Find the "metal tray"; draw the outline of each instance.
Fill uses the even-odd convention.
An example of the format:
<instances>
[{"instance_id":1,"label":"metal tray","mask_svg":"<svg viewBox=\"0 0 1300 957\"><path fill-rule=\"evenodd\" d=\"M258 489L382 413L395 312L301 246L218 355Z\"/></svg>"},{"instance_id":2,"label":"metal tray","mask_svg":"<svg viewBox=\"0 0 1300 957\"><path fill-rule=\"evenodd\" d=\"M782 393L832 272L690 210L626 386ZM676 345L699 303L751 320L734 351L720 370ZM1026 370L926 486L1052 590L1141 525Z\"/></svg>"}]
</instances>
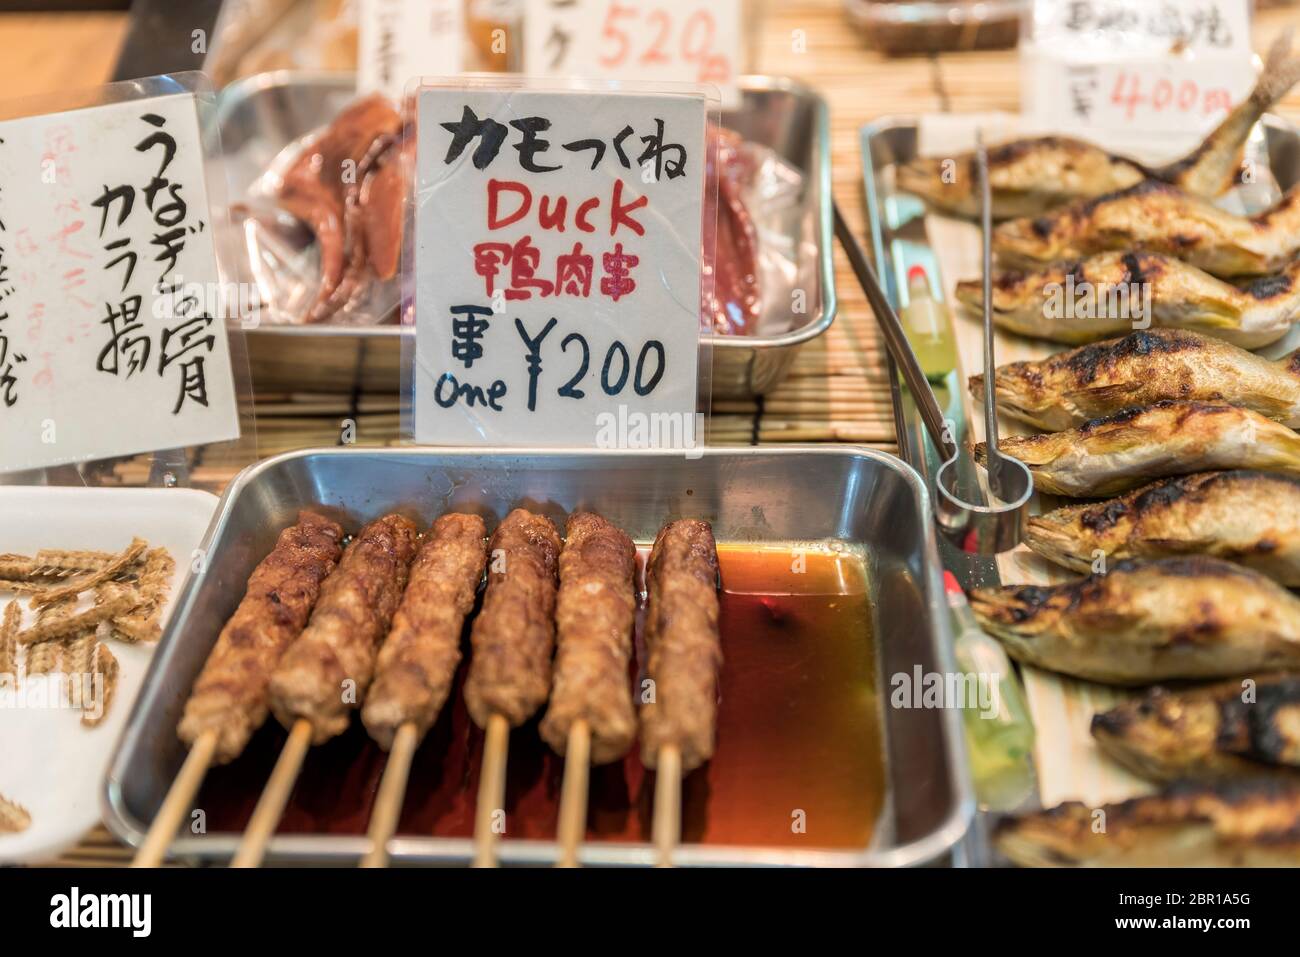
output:
<instances>
[{"instance_id":1,"label":"metal tray","mask_svg":"<svg viewBox=\"0 0 1300 957\"><path fill-rule=\"evenodd\" d=\"M137 846L185 756L175 731L187 694L225 619L233 612L253 567L302 505L339 509L357 523L397 507L416 511L425 521L450 508L476 508L500 516L522 502L556 515L580 506L598 509L639 541L650 541L664 520L684 516L710 519L720 542L840 542L866 551L881 701L888 702L890 675L952 671L951 641L927 493L915 471L891 455L860 447L795 447L778 449L710 449L694 460L673 452L323 449L285 454L245 469L228 487L201 548L208 563L185 583L110 768L103 794L105 821L118 838ZM683 865L913 865L943 859L966 832L974 810L957 710L881 708L886 784L883 809L871 846L848 851L686 844L675 857ZM369 848L364 836L284 834L273 839L269 852L277 859L352 864ZM465 863L472 856L469 839L400 836L389 843L394 861L401 863ZM581 857L588 864L649 864L654 860L650 844L586 843ZM213 833L179 839L172 851L182 857L221 859L231 856L240 835ZM506 839L499 846L503 863L551 863L557 850L553 842Z\"/></svg>"},{"instance_id":2,"label":"metal tray","mask_svg":"<svg viewBox=\"0 0 1300 957\"><path fill-rule=\"evenodd\" d=\"M789 79L749 75L741 79L743 108L723 113L723 124L752 142L769 147L805 175L805 203L812 216L812 240L816 246L815 288L808 290L805 323L777 336L705 336L713 348L713 395L724 398L751 397L770 392L786 375L800 345L824 333L835 317L837 307L833 273L829 115L825 101L811 89ZM242 196L285 146L318 128L355 97L355 79L351 73L311 73L283 71L258 75L233 84L219 94L217 115L231 197ZM321 392L396 391L400 388L401 326L311 325L307 326L263 326L246 332L254 381L261 389Z\"/></svg>"}]
</instances>

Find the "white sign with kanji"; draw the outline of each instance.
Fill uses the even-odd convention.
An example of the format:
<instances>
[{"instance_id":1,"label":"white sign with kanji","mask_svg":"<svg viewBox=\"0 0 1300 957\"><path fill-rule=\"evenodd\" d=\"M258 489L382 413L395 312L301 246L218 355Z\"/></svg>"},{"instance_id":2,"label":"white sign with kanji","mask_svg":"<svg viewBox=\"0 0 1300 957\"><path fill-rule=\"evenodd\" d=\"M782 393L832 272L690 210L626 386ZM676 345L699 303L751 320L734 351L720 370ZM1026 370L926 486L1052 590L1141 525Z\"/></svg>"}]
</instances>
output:
<instances>
[{"instance_id":1,"label":"white sign with kanji","mask_svg":"<svg viewBox=\"0 0 1300 957\"><path fill-rule=\"evenodd\" d=\"M422 75L448 75L461 71L465 24L463 0L361 0L358 10L358 93L381 92L400 103L407 82Z\"/></svg>"},{"instance_id":2,"label":"white sign with kanji","mask_svg":"<svg viewBox=\"0 0 1300 957\"><path fill-rule=\"evenodd\" d=\"M14 471L233 439L239 436L238 410L223 312L223 294L215 251L195 97L189 93L176 94L0 122L0 471Z\"/></svg>"},{"instance_id":3,"label":"white sign with kanji","mask_svg":"<svg viewBox=\"0 0 1300 957\"><path fill-rule=\"evenodd\" d=\"M422 443L597 446L619 443L657 447L689 446L680 430L694 428L699 370L706 99L702 94L604 93L426 87L419 92L414 267L416 346L413 395L415 440Z\"/></svg>"}]
</instances>

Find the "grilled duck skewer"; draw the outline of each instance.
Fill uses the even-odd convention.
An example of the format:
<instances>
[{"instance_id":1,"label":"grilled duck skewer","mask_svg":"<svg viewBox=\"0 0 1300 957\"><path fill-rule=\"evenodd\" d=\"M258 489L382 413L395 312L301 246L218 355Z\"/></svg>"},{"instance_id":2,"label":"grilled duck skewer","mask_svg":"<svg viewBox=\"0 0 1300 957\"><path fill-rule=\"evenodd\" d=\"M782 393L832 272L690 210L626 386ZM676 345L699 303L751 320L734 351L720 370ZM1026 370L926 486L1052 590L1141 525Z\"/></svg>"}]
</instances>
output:
<instances>
[{"instance_id":1,"label":"grilled duck skewer","mask_svg":"<svg viewBox=\"0 0 1300 957\"><path fill-rule=\"evenodd\" d=\"M307 626L280 659L269 681L269 707L290 735L250 820L231 866L258 867L285 807L309 745L321 744L346 730L352 710L358 708L372 679L378 645L385 636L406 584L409 566L418 546L418 531L413 521L393 513L366 524L348 546L334 572L326 579Z\"/></svg>"},{"instance_id":2,"label":"grilled duck skewer","mask_svg":"<svg viewBox=\"0 0 1300 957\"><path fill-rule=\"evenodd\" d=\"M550 686L555 637L555 609L560 538L552 522L544 516L516 508L503 521L491 538L488 586L481 609L471 629L472 657L464 692L469 715L486 732L475 823L475 866L495 865L495 817L504 804L506 762L509 730L527 721L545 703Z\"/></svg>"},{"instance_id":3,"label":"grilled duck skewer","mask_svg":"<svg viewBox=\"0 0 1300 957\"><path fill-rule=\"evenodd\" d=\"M1130 187L1148 178L1169 183L1196 195L1213 198L1230 188L1239 169L1241 149L1257 121L1300 80L1300 60L1290 59L1291 31L1284 32L1269 50L1263 71L1252 93L1232 110L1194 151L1172 163L1154 168L1072 137L1052 136L1016 140L988 150L994 217L1034 216L1068 201L1093 197ZM953 158L917 159L899 168L898 187L921 196L940 210L973 219L980 214L973 155L968 153Z\"/></svg>"},{"instance_id":4,"label":"grilled duck skewer","mask_svg":"<svg viewBox=\"0 0 1300 957\"><path fill-rule=\"evenodd\" d=\"M1275 363L1216 339L1195 333L1171 330L1151 330L1059 353L1043 360L1011 363L997 367L994 381L998 408L1003 414L1049 431L1065 430L1129 408L1147 406L1163 400L1221 401L1246 408L1294 429L1300 427L1300 351ZM984 375L978 374L969 379L970 394L980 399L984 389Z\"/></svg>"},{"instance_id":5,"label":"grilled duck skewer","mask_svg":"<svg viewBox=\"0 0 1300 957\"><path fill-rule=\"evenodd\" d=\"M1281 272L1233 285L1171 255L1139 250L1104 252L1079 260L1020 269L1004 269L995 276L992 295L994 324L1023 336L1076 345L1121 335L1140 326L1186 329L1208 334L1244 348L1260 348L1285 336L1300 316L1300 260L1291 260ZM982 282L977 279L958 282L956 299L977 312L982 312Z\"/></svg>"},{"instance_id":6,"label":"grilled duck skewer","mask_svg":"<svg viewBox=\"0 0 1300 957\"><path fill-rule=\"evenodd\" d=\"M636 551L632 540L619 528L594 513L573 513L566 524L565 543L559 559L559 588L556 611L557 645L550 704L540 726L541 736L557 753L566 756L559 820L560 866L577 866L577 849L585 830L589 765L607 764L624 756L635 741L637 725L629 678L636 605L635 587Z\"/></svg>"},{"instance_id":7,"label":"grilled duck skewer","mask_svg":"<svg viewBox=\"0 0 1300 957\"><path fill-rule=\"evenodd\" d=\"M1219 559L1198 557L1117 563L1109 573L1051 587L1015 586L975 590L970 605L986 631L1003 642L1012 657L1025 663L1088 680L1117 685L1138 685L1173 679L1216 678L1300 668L1300 599L1259 573Z\"/></svg>"},{"instance_id":8,"label":"grilled duck skewer","mask_svg":"<svg viewBox=\"0 0 1300 957\"><path fill-rule=\"evenodd\" d=\"M1193 474L1161 480L1119 498L1094 504L1069 506L1028 519L1024 541L1037 553L1072 570L1088 573L1102 555L1109 561L1164 557L1195 553L1231 560L1252 568L1289 587L1300 587L1300 475L1239 470Z\"/></svg>"},{"instance_id":9,"label":"grilled duck skewer","mask_svg":"<svg viewBox=\"0 0 1300 957\"><path fill-rule=\"evenodd\" d=\"M1300 675L1279 675L1245 681L1238 679L1211 687L1180 691L1152 688L1141 697L1094 716L1090 729L1102 751L1135 774L1160 783L1184 779L1226 780L1264 776L1283 776L1300 782Z\"/></svg>"},{"instance_id":10,"label":"grilled duck skewer","mask_svg":"<svg viewBox=\"0 0 1300 957\"><path fill-rule=\"evenodd\" d=\"M267 687L272 671L287 647L300 635L319 596L322 583L335 568L341 553L342 529L337 523L305 510L298 514L297 523L281 532L272 551L259 563L250 576L244 597L222 630L191 692L177 734L191 749L181 773L174 782L135 859L134 866L156 866L162 860L183 815L188 812L210 764L225 764L239 755L268 715Z\"/></svg>"},{"instance_id":11,"label":"grilled duck skewer","mask_svg":"<svg viewBox=\"0 0 1300 957\"><path fill-rule=\"evenodd\" d=\"M435 520L410 568L408 583L377 658L375 678L368 691L361 718L370 735L389 755L371 819L371 850L362 863L366 866L382 866L387 860L386 844L397 826L412 756L435 722L449 695L461 654L461 637L465 619L472 609L487 560L486 527L482 517L452 512Z\"/></svg>"},{"instance_id":12,"label":"grilled duck skewer","mask_svg":"<svg viewBox=\"0 0 1300 957\"><path fill-rule=\"evenodd\" d=\"M1219 278L1262 276L1283 270L1300 252L1300 188L1293 188L1270 209L1251 217L1236 216L1205 200L1163 183L1147 181L1125 190L1073 203L1039 217L1014 219L1003 223L994 229L993 245L1004 265L1034 264L1077 259L1102 252L1145 250L1176 257Z\"/></svg>"},{"instance_id":13,"label":"grilled duck skewer","mask_svg":"<svg viewBox=\"0 0 1300 957\"><path fill-rule=\"evenodd\" d=\"M1001 451L1026 463L1033 475L1035 487L1041 492L1077 497L1114 496L1154 478L1218 469L1240 468L1300 472L1300 434L1247 409L1220 403L1163 401L1143 409L1131 409L1063 432L1003 438ZM984 443L977 444L974 451L977 463L985 460Z\"/></svg>"},{"instance_id":14,"label":"grilled duck skewer","mask_svg":"<svg viewBox=\"0 0 1300 957\"><path fill-rule=\"evenodd\" d=\"M670 866L673 848L680 842L681 778L711 758L715 746L718 675L722 660L719 629L718 558L711 525L699 520L678 520L663 527L656 538L647 567L648 604L645 631L647 677L653 682L653 697L642 707L642 765L657 771L653 830L660 866Z\"/></svg>"},{"instance_id":15,"label":"grilled duck skewer","mask_svg":"<svg viewBox=\"0 0 1300 957\"><path fill-rule=\"evenodd\" d=\"M1300 787L1277 781L1251 781L1229 784L1180 783L1155 796L1141 797L1095 809L1076 801L1002 820L993 832L996 847L1019 866L1155 867L1202 866L1227 867L1300 865ZM1104 829L1095 826L1104 819Z\"/></svg>"}]
</instances>

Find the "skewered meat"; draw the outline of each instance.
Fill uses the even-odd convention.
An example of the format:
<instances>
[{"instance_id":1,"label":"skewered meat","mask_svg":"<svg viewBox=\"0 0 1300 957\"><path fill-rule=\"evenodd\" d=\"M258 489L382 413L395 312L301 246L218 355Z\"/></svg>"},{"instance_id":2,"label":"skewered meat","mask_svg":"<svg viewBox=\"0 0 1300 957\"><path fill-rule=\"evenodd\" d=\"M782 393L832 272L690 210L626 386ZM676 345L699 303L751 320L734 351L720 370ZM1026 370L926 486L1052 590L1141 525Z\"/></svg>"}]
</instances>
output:
<instances>
[{"instance_id":1,"label":"skewered meat","mask_svg":"<svg viewBox=\"0 0 1300 957\"><path fill-rule=\"evenodd\" d=\"M560 584L556 615L558 637L550 704L540 727L542 737L558 754L565 754L570 729L575 721L585 721L591 730L591 763L604 764L624 756L636 737L636 718L629 681L636 599L633 581L636 569L636 546L622 530L595 513L573 513L568 520L559 565Z\"/></svg>"},{"instance_id":2,"label":"skewered meat","mask_svg":"<svg viewBox=\"0 0 1300 957\"><path fill-rule=\"evenodd\" d=\"M241 753L253 733L267 717L267 686L272 670L290 643L299 636L318 597L323 579L336 567L341 551L342 528L336 523L307 510L299 512L297 523L281 532L272 551L259 563L250 576L244 598L221 632L191 692L177 734L190 746L206 731L213 730L218 736L213 761L225 764Z\"/></svg>"},{"instance_id":3,"label":"skewered meat","mask_svg":"<svg viewBox=\"0 0 1300 957\"><path fill-rule=\"evenodd\" d=\"M418 738L422 738L434 723L448 696L461 655L460 646L463 623L473 607L486 562L486 526L477 515L454 513L436 519L411 567L407 587L379 654L374 678L361 717L372 738L388 751L398 728L408 722L415 724Z\"/></svg>"},{"instance_id":4,"label":"skewered meat","mask_svg":"<svg viewBox=\"0 0 1300 957\"><path fill-rule=\"evenodd\" d=\"M1155 558L1194 553L1235 561L1265 574L1284 585L1300 588L1300 476L1252 471L1206 472L1162 480L1110 501L1062 508L1028 519L1024 541L1036 552L1075 571L1090 572L1099 554L1113 561L1138 558Z\"/></svg>"},{"instance_id":5,"label":"skewered meat","mask_svg":"<svg viewBox=\"0 0 1300 957\"><path fill-rule=\"evenodd\" d=\"M1062 432L1030 436L1007 436L1001 441L1000 452L1020 459L1030 469L1036 488L1041 492L1078 497L1113 495L1131 489L1150 479L1216 469L1240 468L1300 472L1300 434L1252 411L1225 404L1165 400L1143 409L1132 409ZM985 442L975 445L975 459L983 465L986 458Z\"/></svg>"},{"instance_id":6,"label":"skewered meat","mask_svg":"<svg viewBox=\"0 0 1300 957\"><path fill-rule=\"evenodd\" d=\"M371 267L379 276L391 276L396 269L394 247L400 248L401 222L401 189L393 190L392 176L401 177L396 152L402 125L401 118L383 95L375 94L356 101L343 111L318 138L310 142L284 176L279 195L280 204L313 231L319 248L321 281L317 296L307 313L306 322L319 322L351 304L365 288ZM366 236L387 227L390 239L376 248L373 262L368 253ZM380 174L385 182L371 186L370 179ZM369 224L372 219L383 221L383 227Z\"/></svg>"},{"instance_id":7,"label":"skewered meat","mask_svg":"<svg viewBox=\"0 0 1300 957\"><path fill-rule=\"evenodd\" d=\"M993 246L1000 259L1009 264L1071 260L1111 250L1128 251L1146 250L1173 256L1218 277L1259 276L1283 270L1300 251L1300 188L1294 188L1274 206L1253 217L1236 216L1207 201L1160 182L1146 181L1129 189L1074 203L1039 217L1010 220L994 228Z\"/></svg>"},{"instance_id":8,"label":"skewered meat","mask_svg":"<svg viewBox=\"0 0 1300 957\"><path fill-rule=\"evenodd\" d=\"M514 728L530 718L546 700L550 688L555 629L554 619L560 538L552 522L544 516L516 508L503 521L491 538L488 588L471 632L472 660L464 691L468 710L475 723L485 728L493 714L501 714Z\"/></svg>"},{"instance_id":9,"label":"skewered meat","mask_svg":"<svg viewBox=\"0 0 1300 957\"><path fill-rule=\"evenodd\" d=\"M1168 399L1228 402L1251 410L1293 428L1300 427L1300 352L1275 363L1216 339L1195 333L1170 330L1152 330L1064 352L1039 361L1021 361L997 367L995 389L999 412L1047 430L1065 430L1114 413ZM982 374L969 378L971 394L982 398L985 380Z\"/></svg>"},{"instance_id":10,"label":"skewered meat","mask_svg":"<svg viewBox=\"0 0 1300 957\"><path fill-rule=\"evenodd\" d=\"M1091 731L1101 750L1127 768L1148 779L1163 782L1185 779L1229 779L1260 776L1292 776L1300 782L1300 676L1287 675L1230 681L1207 688L1173 691L1158 687L1092 718Z\"/></svg>"},{"instance_id":11,"label":"skewered meat","mask_svg":"<svg viewBox=\"0 0 1300 957\"><path fill-rule=\"evenodd\" d=\"M1024 336L1069 344L1081 344L1123 334L1148 321L1154 327L1187 329L1208 334L1245 348L1259 348L1286 336L1300 314L1300 259L1291 260L1281 272L1256 278L1238 287L1170 255L1146 251L1103 252L1080 260L1024 269L1001 269L994 275L992 319L997 326ZM961 280L956 286L956 299L982 315L982 279Z\"/></svg>"},{"instance_id":12,"label":"skewered meat","mask_svg":"<svg viewBox=\"0 0 1300 957\"><path fill-rule=\"evenodd\" d=\"M1191 153L1163 167L1152 168L1072 137L1050 136L1012 141L988 149L988 165L994 217L1036 216L1061 203L1099 196L1129 187L1149 178L1178 186L1192 194L1212 198L1229 189L1240 167L1240 151L1257 121L1300 80L1300 60L1290 58L1291 32L1287 31L1275 40L1254 90ZM980 216L973 155L968 153L953 158L919 159L898 168L898 187L921 196L941 210L972 218Z\"/></svg>"},{"instance_id":13,"label":"skewered meat","mask_svg":"<svg viewBox=\"0 0 1300 957\"><path fill-rule=\"evenodd\" d=\"M644 637L648 653L646 672L653 685L653 697L642 708L642 764L655 769L660 749L669 744L680 748L683 774L692 770L711 758L715 744L718 674L722 661L719 630L718 559L712 529L707 521L679 520L664 527L656 538L647 567L648 606Z\"/></svg>"},{"instance_id":14,"label":"skewered meat","mask_svg":"<svg viewBox=\"0 0 1300 957\"><path fill-rule=\"evenodd\" d=\"M346 729L351 711L359 706L372 680L378 647L388 630L406 585L409 565L417 550L419 533L413 522L398 514L389 514L366 525L346 549L335 571L325 581L305 631L289 647L272 673L269 688L271 710L286 728L291 728L297 719L307 719L312 725L312 743L318 745Z\"/></svg>"},{"instance_id":15,"label":"skewered meat","mask_svg":"<svg viewBox=\"0 0 1300 957\"><path fill-rule=\"evenodd\" d=\"M1258 573L1226 561L1201 557L1118 563L1109 573L1055 586L1013 586L974 590L970 604L981 624L1019 661L1088 680L1120 685L1146 684L1173 679L1219 678L1300 668L1300 598Z\"/></svg>"},{"instance_id":16,"label":"skewered meat","mask_svg":"<svg viewBox=\"0 0 1300 957\"><path fill-rule=\"evenodd\" d=\"M1191 782L1174 785L1157 795L1141 797L1095 809L1080 802L1069 802L1047 810L1035 811L1000 821L994 832L994 842L1000 851L1020 866L1219 867L1300 865L1300 787L1286 782L1266 780L1213 785Z\"/></svg>"}]
</instances>

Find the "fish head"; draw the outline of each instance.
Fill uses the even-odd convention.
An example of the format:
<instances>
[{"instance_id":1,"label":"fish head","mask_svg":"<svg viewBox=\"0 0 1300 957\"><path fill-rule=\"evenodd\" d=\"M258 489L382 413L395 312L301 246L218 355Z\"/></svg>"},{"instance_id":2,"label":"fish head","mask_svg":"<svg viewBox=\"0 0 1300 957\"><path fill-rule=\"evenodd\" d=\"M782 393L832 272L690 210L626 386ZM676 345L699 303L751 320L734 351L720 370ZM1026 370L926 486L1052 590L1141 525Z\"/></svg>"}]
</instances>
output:
<instances>
[{"instance_id":1,"label":"fish head","mask_svg":"<svg viewBox=\"0 0 1300 957\"><path fill-rule=\"evenodd\" d=\"M995 401L999 411L1009 416L1045 429L1056 430L1069 428L1072 422L1067 410L1062 408L1061 397L1048 389L1039 363L1020 361L996 367L994 378ZM969 377L968 384L971 394L977 400L982 400L985 386L984 374L980 373Z\"/></svg>"},{"instance_id":2,"label":"fish head","mask_svg":"<svg viewBox=\"0 0 1300 957\"><path fill-rule=\"evenodd\" d=\"M1024 541L1032 550L1058 564L1080 571L1090 571L1092 562L1088 543L1096 546L1097 542L1086 543L1079 521L1080 515L1090 506L1071 506L1058 509L1051 512L1029 517L1025 526Z\"/></svg>"},{"instance_id":3,"label":"fish head","mask_svg":"<svg viewBox=\"0 0 1300 957\"><path fill-rule=\"evenodd\" d=\"M994 227L992 239L993 248L1002 262L1011 264L1024 263L1041 263L1067 258L1062 226L1068 207L1064 211L1032 217L1022 217L1005 221Z\"/></svg>"},{"instance_id":4,"label":"fish head","mask_svg":"<svg viewBox=\"0 0 1300 957\"><path fill-rule=\"evenodd\" d=\"M1002 641L1010 654L1021 660L1034 660L1034 640L1052 628L1068 604L1068 599L1063 602L1060 588L1026 585L1022 586L986 588L973 590L969 599L971 607L982 627L990 634Z\"/></svg>"},{"instance_id":5,"label":"fish head","mask_svg":"<svg viewBox=\"0 0 1300 957\"><path fill-rule=\"evenodd\" d=\"M1213 697L1208 695L1197 697L1175 694L1157 686L1138 699L1126 701L1111 709L1093 716L1090 731L1101 749L1123 765L1130 768L1169 767L1186 763L1187 755L1213 741L1219 727L1218 708Z\"/></svg>"},{"instance_id":6,"label":"fish head","mask_svg":"<svg viewBox=\"0 0 1300 957\"><path fill-rule=\"evenodd\" d=\"M973 178L965 167L957 160L949 158L917 158L897 168L897 188L925 199L935 207L964 216L972 216L978 214L978 206L973 189Z\"/></svg>"},{"instance_id":7,"label":"fish head","mask_svg":"<svg viewBox=\"0 0 1300 957\"><path fill-rule=\"evenodd\" d=\"M1047 810L1002 819L995 825L993 840L998 851L1020 867L1065 867L1085 864L1103 854L1106 849L1105 833L1098 831L1093 811L1081 802L1071 801Z\"/></svg>"}]
</instances>

